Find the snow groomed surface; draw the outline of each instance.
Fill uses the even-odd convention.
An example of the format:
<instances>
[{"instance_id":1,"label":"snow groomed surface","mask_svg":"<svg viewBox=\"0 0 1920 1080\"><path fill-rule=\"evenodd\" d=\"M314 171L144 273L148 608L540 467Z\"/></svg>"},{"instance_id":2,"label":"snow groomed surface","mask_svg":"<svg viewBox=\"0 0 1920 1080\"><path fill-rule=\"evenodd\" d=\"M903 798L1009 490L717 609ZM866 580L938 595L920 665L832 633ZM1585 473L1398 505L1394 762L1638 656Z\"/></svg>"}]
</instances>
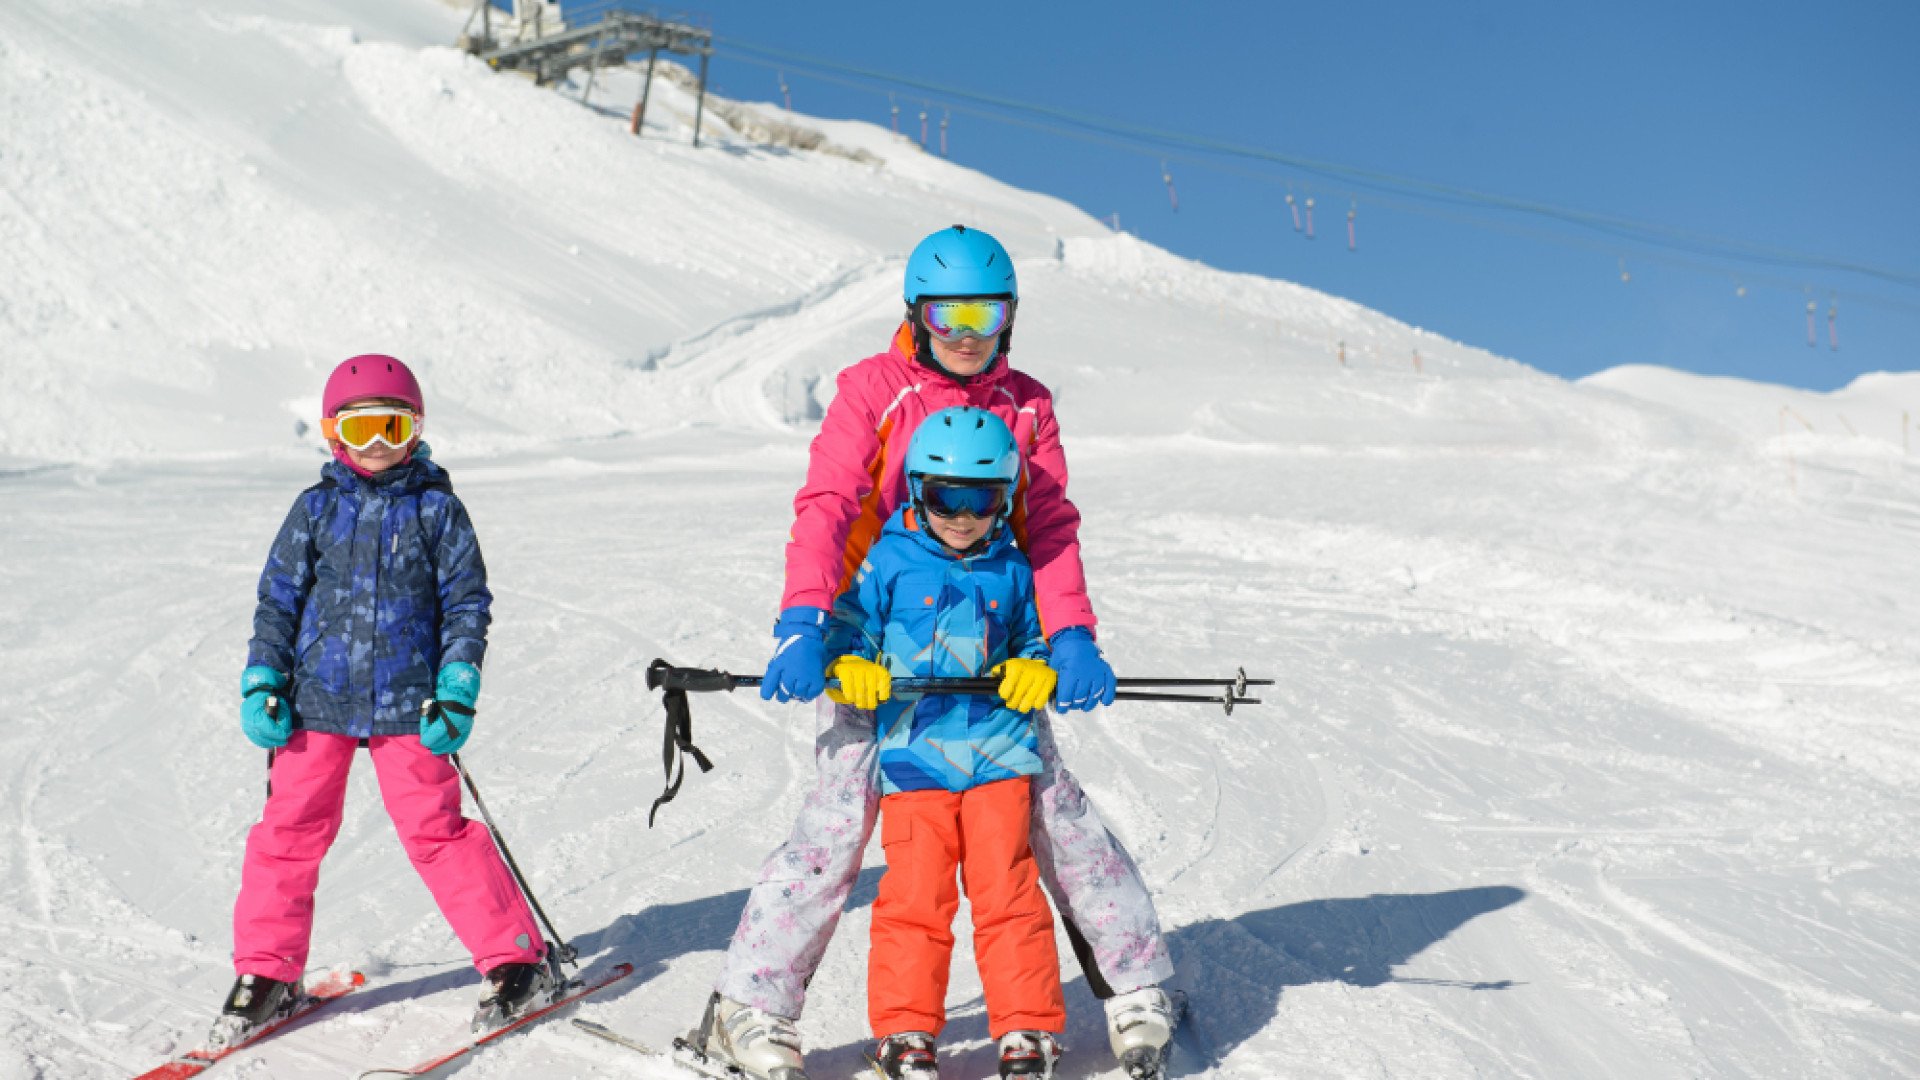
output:
<instances>
[{"instance_id":1,"label":"snow groomed surface","mask_svg":"<svg viewBox=\"0 0 1920 1080\"><path fill-rule=\"evenodd\" d=\"M767 149L712 125L713 148L687 146L692 103L662 80L640 141L616 117L486 70L448 48L463 12L422 0L25 0L0 21L0 370L0 717L0 1078L131 1075L195 1044L230 983L228 918L263 775L233 708L259 564L287 505L318 469L312 421L321 377L338 357L378 348L416 362L429 394L429 434L478 525L498 600L486 695L466 758L548 910L590 963L637 967L579 1013L656 1047L696 1020L757 863L784 833L809 780L809 716L738 693L702 702L699 742L714 759L649 832L660 722L641 680L651 657L747 672L764 659L791 499L835 370L883 347L897 318L900 259L920 234L955 220L992 228L1022 261L1016 360L1057 389L1103 641L1123 674L1273 673L1265 705L1226 717L1153 704L1058 720L1066 755L1155 885L1193 1009L1175 1072L1185 1076L1886 1076L1920 1074L1920 865L1911 849L1920 766L1920 625L1913 588L1920 478L1897 417L1920 412L1920 376L1871 376L1832 396L1633 368L1569 384L1293 284L1209 270L1107 230L1070 206L952 167L869 125L805 121L881 160ZM429 1056L464 1028L479 981L409 868L362 769L320 888L316 952L367 973L369 987L220 1068L300 1080ZM817 981L803 1029L821 1076L860 1070L870 868ZM673 1067L547 1024L489 1049L460 1074L671 1077ZM952 983L949 1057L965 1076L993 1071L977 980L963 960ZM1109 1073L1097 1004L1069 969L1068 1080ZM600 77L616 113L633 100L632 75Z\"/></svg>"}]
</instances>

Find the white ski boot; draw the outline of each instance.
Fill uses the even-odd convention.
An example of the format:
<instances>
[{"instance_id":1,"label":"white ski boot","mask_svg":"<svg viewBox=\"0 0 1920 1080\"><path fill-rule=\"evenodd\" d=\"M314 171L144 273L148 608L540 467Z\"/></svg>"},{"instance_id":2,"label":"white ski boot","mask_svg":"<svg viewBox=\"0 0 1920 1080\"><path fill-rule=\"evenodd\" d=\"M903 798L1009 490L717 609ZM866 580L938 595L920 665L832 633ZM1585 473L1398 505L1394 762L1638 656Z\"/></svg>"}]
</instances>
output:
<instances>
[{"instance_id":1,"label":"white ski boot","mask_svg":"<svg viewBox=\"0 0 1920 1080\"><path fill-rule=\"evenodd\" d=\"M1035 1080L1052 1080L1060 1054L1059 1043L1051 1033L1033 1030L1018 1030L1007 1033L999 1041L999 1077L1003 1080L1011 1078L1031 1078Z\"/></svg>"},{"instance_id":2,"label":"white ski boot","mask_svg":"<svg viewBox=\"0 0 1920 1080\"><path fill-rule=\"evenodd\" d=\"M1164 1080L1173 1033L1181 1010L1165 991L1156 986L1148 986L1116 996L1104 1002L1111 1046L1128 1080Z\"/></svg>"},{"instance_id":3,"label":"white ski boot","mask_svg":"<svg viewBox=\"0 0 1920 1080\"><path fill-rule=\"evenodd\" d=\"M716 992L711 996L700 1026L676 1041L673 1059L682 1066L718 1080L807 1080L799 1035L794 1021L733 1001Z\"/></svg>"}]
</instances>

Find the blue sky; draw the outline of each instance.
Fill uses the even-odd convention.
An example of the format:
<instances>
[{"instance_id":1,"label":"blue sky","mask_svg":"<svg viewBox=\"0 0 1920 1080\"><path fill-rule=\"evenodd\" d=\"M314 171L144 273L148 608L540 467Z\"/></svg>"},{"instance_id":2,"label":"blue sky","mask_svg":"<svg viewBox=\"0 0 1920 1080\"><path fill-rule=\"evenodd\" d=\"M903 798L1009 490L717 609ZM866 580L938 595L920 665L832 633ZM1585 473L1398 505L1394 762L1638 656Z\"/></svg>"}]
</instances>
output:
<instances>
[{"instance_id":1,"label":"blue sky","mask_svg":"<svg viewBox=\"0 0 1920 1080\"><path fill-rule=\"evenodd\" d=\"M940 5L710 0L702 12L721 39L712 80L729 97L778 101L778 77L766 58L726 47L728 39L986 94L1420 180L1920 276L1920 3L1452 3L975 3ZM1568 378L1634 361L1824 389L1843 385L1860 372L1920 368L1920 287L1839 271L1719 259L1656 247L1531 216L1381 194L1287 167L1202 154L1168 155L1181 206L1171 209L1157 151L1126 149L994 121L941 94L900 88L903 130L916 127L920 99L953 111L950 156L1012 183L1057 195L1175 252L1221 267L1296 280ZM885 86L828 81L792 64L785 72L797 111L886 122ZM1294 233L1284 197L1317 199L1316 241ZM1817 303L1818 347L1807 347L1806 302ZM1355 206L1359 251L1346 250L1345 212ZM1836 303L1839 352L1830 348L1826 313Z\"/></svg>"}]
</instances>

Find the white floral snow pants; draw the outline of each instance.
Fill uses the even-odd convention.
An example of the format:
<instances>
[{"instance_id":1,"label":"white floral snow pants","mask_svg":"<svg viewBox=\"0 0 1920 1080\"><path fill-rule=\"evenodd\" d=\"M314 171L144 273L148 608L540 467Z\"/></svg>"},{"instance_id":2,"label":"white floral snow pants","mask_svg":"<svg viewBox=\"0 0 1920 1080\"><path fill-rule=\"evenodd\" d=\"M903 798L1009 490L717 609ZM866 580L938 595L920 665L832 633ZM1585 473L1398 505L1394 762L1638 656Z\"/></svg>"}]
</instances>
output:
<instances>
[{"instance_id":1,"label":"white floral snow pants","mask_svg":"<svg viewBox=\"0 0 1920 1080\"><path fill-rule=\"evenodd\" d=\"M876 821L879 800L873 713L821 700L817 709L816 780L787 841L766 859L729 948L717 990L729 998L780 1016L800 1017L807 984L824 953L861 869L861 858ZM1044 711L1036 724L1043 771L1033 779L1031 842L1043 883L1066 922L1077 953L1098 996L1104 997L1164 982L1174 971L1152 899L1131 856L1106 828L1084 792L1063 765Z\"/></svg>"}]
</instances>

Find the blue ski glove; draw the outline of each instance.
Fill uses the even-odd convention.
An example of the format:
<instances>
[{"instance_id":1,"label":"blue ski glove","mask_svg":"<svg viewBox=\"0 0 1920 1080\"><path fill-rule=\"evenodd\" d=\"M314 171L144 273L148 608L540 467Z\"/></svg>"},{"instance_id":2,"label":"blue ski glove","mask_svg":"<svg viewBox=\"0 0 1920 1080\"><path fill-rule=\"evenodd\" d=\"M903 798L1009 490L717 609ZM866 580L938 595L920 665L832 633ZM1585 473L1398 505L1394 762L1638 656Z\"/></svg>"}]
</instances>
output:
<instances>
[{"instance_id":1,"label":"blue ski glove","mask_svg":"<svg viewBox=\"0 0 1920 1080\"><path fill-rule=\"evenodd\" d=\"M286 745L292 733L291 713L282 696L287 681L285 675L267 666L256 665L244 669L241 684L243 698L241 706L241 721L243 732L250 741L262 749L275 749Z\"/></svg>"},{"instance_id":2,"label":"blue ski glove","mask_svg":"<svg viewBox=\"0 0 1920 1080\"><path fill-rule=\"evenodd\" d=\"M827 659L824 639L828 612L816 607L799 605L783 610L774 628L776 647L760 686L760 695L764 699L811 701L825 690Z\"/></svg>"},{"instance_id":3,"label":"blue ski glove","mask_svg":"<svg viewBox=\"0 0 1920 1080\"><path fill-rule=\"evenodd\" d=\"M420 721L420 737L425 748L435 755L448 755L459 751L472 733L475 718L473 712L480 690L481 674L474 665L464 662L446 664L439 672L435 693L435 706L423 714Z\"/></svg>"},{"instance_id":4,"label":"blue ski glove","mask_svg":"<svg viewBox=\"0 0 1920 1080\"><path fill-rule=\"evenodd\" d=\"M1117 683L1115 673L1100 651L1089 628L1074 625L1058 632L1049 641L1051 657L1048 663L1059 675L1054 701L1055 708L1061 712L1077 710L1090 711L1098 705L1111 705L1115 698Z\"/></svg>"}]
</instances>

